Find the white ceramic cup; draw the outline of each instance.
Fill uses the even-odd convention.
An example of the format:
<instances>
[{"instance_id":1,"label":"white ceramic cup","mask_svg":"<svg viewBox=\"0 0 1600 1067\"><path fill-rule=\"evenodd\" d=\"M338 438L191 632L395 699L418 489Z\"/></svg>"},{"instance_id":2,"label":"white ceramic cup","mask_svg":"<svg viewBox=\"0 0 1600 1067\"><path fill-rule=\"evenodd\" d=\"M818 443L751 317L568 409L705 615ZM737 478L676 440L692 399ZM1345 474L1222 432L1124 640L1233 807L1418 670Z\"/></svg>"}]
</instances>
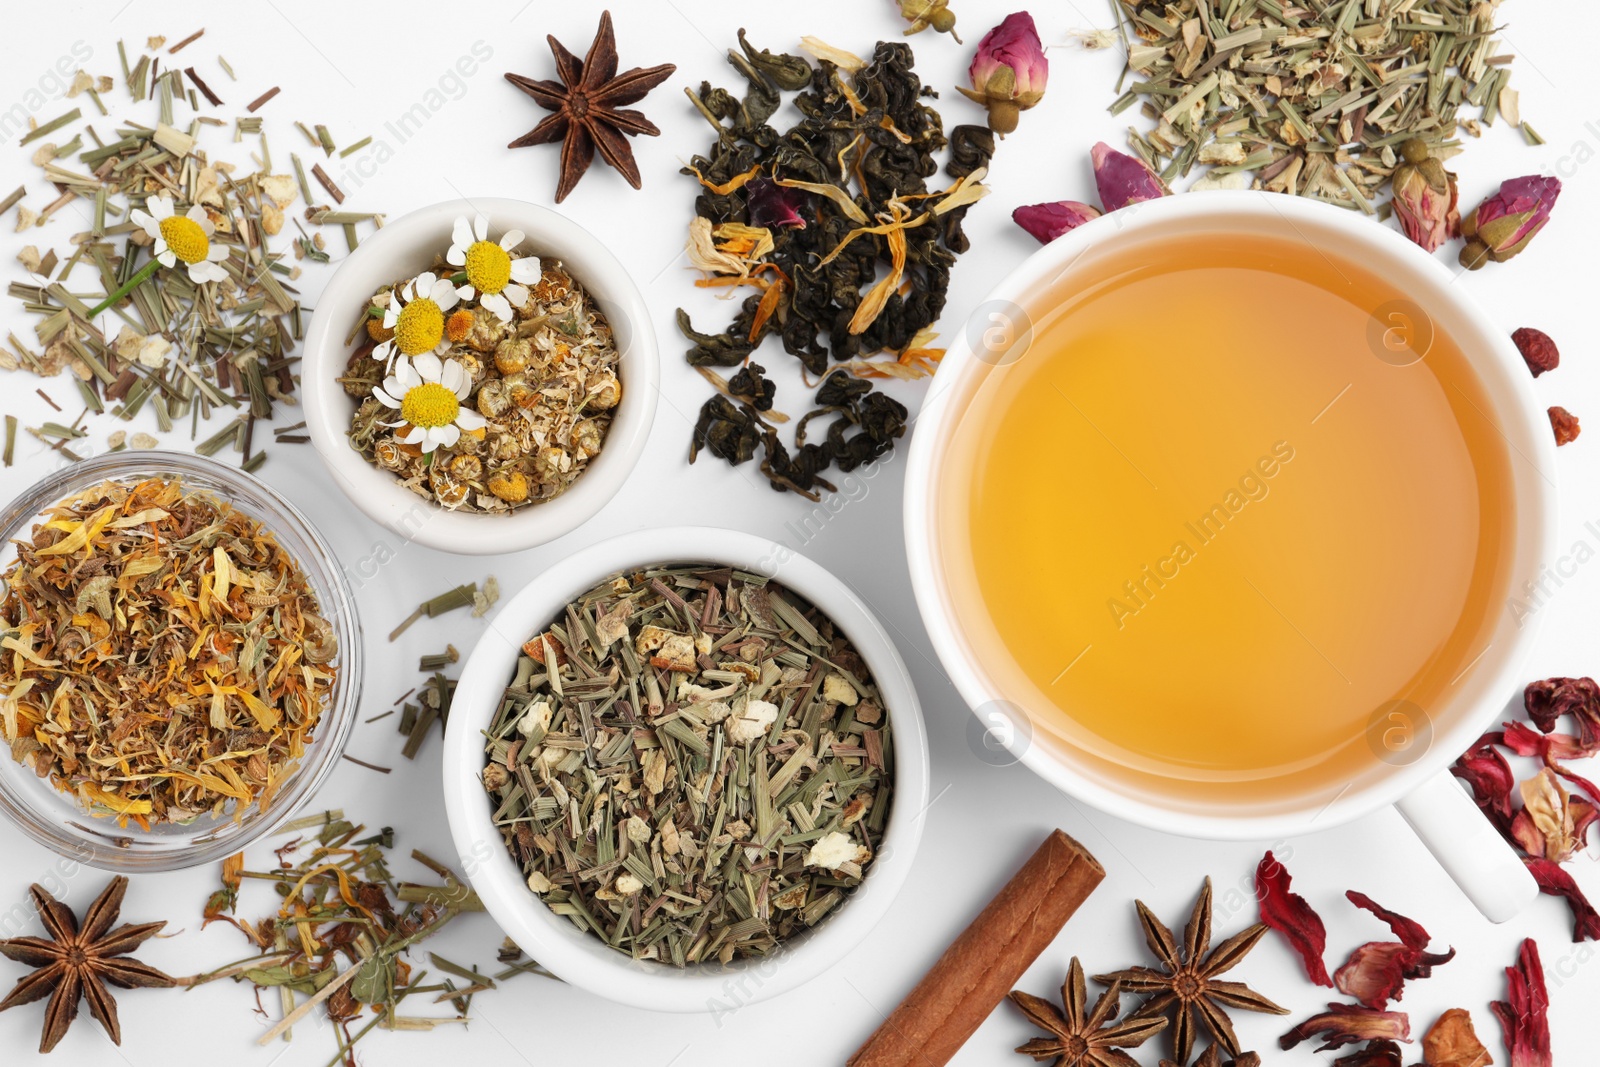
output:
<instances>
[{"instance_id":1,"label":"white ceramic cup","mask_svg":"<svg viewBox=\"0 0 1600 1067\"><path fill-rule=\"evenodd\" d=\"M1137 242L1198 234L1262 234L1289 239L1366 266L1393 284L1461 348L1492 400L1491 417L1510 451L1516 513L1506 610L1496 616L1492 640L1456 683L1446 707L1429 710L1431 741L1419 755L1384 763L1367 778L1320 796L1292 799L1269 809L1205 810L1116 781L1114 775L1089 773L1080 753L1064 742L999 721L996 738L1028 767L1065 792L1112 814L1162 831L1213 839L1268 839L1326 829L1393 804L1477 907L1494 922L1505 921L1535 897L1538 889L1523 865L1450 774L1450 764L1498 720L1525 680L1521 669L1543 614L1517 619L1509 600L1555 556L1556 508L1554 441L1547 418L1534 397L1530 375L1509 337L1453 281L1452 271L1396 231L1361 215L1303 199L1264 192L1219 191L1184 194L1131 206L1083 225L1039 250L997 286L947 353L914 428L904 506L910 570L919 608L938 655L959 692L973 709L995 709L1009 699L989 679L967 638L943 577L937 499L944 455L974 376L1004 371L993 345L1017 324L1004 322L1008 309L1020 309L1022 321L1052 281L1069 271L1092 268L1093 256Z\"/></svg>"},{"instance_id":2,"label":"white ceramic cup","mask_svg":"<svg viewBox=\"0 0 1600 1067\"><path fill-rule=\"evenodd\" d=\"M359 509L403 539L448 552L486 554L517 551L544 544L572 531L599 511L621 488L643 451L658 401L660 373L656 334L641 293L618 258L589 232L552 209L504 198L476 198L432 204L394 220L366 239L337 269L319 297L305 341L301 372L304 408L311 441L338 486ZM560 263L590 294L611 325L619 352L622 395L600 453L561 496L508 515L451 512L401 486L393 475L372 465L346 439L355 403L334 380L345 371L352 346L345 341L378 289L422 272L450 248L454 220L479 214L488 218L490 239L497 241L506 230L519 229L526 235L518 250Z\"/></svg>"},{"instance_id":3,"label":"white ceramic cup","mask_svg":"<svg viewBox=\"0 0 1600 1067\"><path fill-rule=\"evenodd\" d=\"M443 782L447 816L464 872L495 922L530 956L571 984L620 1003L657 1011L719 1013L776 995L817 976L859 943L887 913L911 869L929 801L929 747L912 679L891 638L864 603L843 582L813 562L772 541L744 533L712 528L671 527L626 534L585 548L534 580L504 604L470 655L454 694L443 756ZM676 967L664 963L634 960L554 913L528 889L520 868L504 844L481 779L485 761L484 738L516 667L521 645L550 624L572 600L613 575L654 564L704 561L766 575L812 603L849 637L877 682L893 733L895 786L891 812L877 853L861 884L819 925L787 941L766 958Z\"/></svg>"}]
</instances>

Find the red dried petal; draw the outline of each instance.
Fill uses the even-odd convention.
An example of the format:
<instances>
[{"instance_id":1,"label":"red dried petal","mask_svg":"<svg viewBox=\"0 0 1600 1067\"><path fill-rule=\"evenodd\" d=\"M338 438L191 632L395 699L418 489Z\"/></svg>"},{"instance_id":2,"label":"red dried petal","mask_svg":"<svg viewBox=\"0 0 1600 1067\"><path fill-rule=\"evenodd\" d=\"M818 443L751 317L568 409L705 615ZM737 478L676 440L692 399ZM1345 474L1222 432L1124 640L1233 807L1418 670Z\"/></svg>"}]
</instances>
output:
<instances>
[{"instance_id":1,"label":"red dried petal","mask_svg":"<svg viewBox=\"0 0 1600 1067\"><path fill-rule=\"evenodd\" d=\"M1506 968L1508 987L1508 1000L1492 1002L1491 1008L1500 1023L1505 1042L1511 1052L1510 1067L1553 1067L1548 1020L1549 1002L1541 963L1536 943L1530 938L1522 942L1516 965Z\"/></svg>"},{"instance_id":2,"label":"red dried petal","mask_svg":"<svg viewBox=\"0 0 1600 1067\"><path fill-rule=\"evenodd\" d=\"M1495 739L1501 735L1488 734L1459 758L1452 768L1452 773L1466 782L1471 789L1476 803L1505 836L1510 837L1512 815L1512 791L1516 782L1508 762L1495 746Z\"/></svg>"},{"instance_id":3,"label":"red dried petal","mask_svg":"<svg viewBox=\"0 0 1600 1067\"><path fill-rule=\"evenodd\" d=\"M1513 332L1512 339L1533 375L1537 377L1547 371L1555 369L1559 364L1559 352L1553 340L1544 332L1534 328L1524 327Z\"/></svg>"},{"instance_id":4,"label":"red dried petal","mask_svg":"<svg viewBox=\"0 0 1600 1067\"><path fill-rule=\"evenodd\" d=\"M1564 733L1541 733L1524 723L1505 723L1503 733L1486 735L1521 756L1536 757L1547 760L1580 758L1591 755L1576 736Z\"/></svg>"},{"instance_id":5,"label":"red dried petal","mask_svg":"<svg viewBox=\"0 0 1600 1067\"><path fill-rule=\"evenodd\" d=\"M1403 1052L1395 1042L1387 1040L1376 1040L1369 1043L1365 1049L1339 1057L1333 1063L1333 1067L1403 1067Z\"/></svg>"},{"instance_id":6,"label":"red dried petal","mask_svg":"<svg viewBox=\"0 0 1600 1067\"><path fill-rule=\"evenodd\" d=\"M1431 954L1398 942L1368 942L1354 950L1347 961L1334 975L1336 987L1368 1007L1379 1010L1384 1009L1389 1001L1402 999L1404 981L1430 977L1433 968L1454 958L1454 949L1444 954Z\"/></svg>"},{"instance_id":7,"label":"red dried petal","mask_svg":"<svg viewBox=\"0 0 1600 1067\"><path fill-rule=\"evenodd\" d=\"M1328 974L1323 958L1326 944L1326 930L1322 920L1303 897L1290 891L1291 876L1268 850L1258 866L1256 874L1256 888L1261 921L1282 934L1301 960L1309 979L1317 985L1332 987L1334 983Z\"/></svg>"},{"instance_id":8,"label":"red dried petal","mask_svg":"<svg viewBox=\"0 0 1600 1067\"><path fill-rule=\"evenodd\" d=\"M1552 732L1558 719L1565 715L1572 715L1578 723L1580 741L1586 754L1600 753L1600 685L1591 678L1553 677L1531 683L1525 689L1524 704L1527 714L1544 733Z\"/></svg>"},{"instance_id":9,"label":"red dried petal","mask_svg":"<svg viewBox=\"0 0 1600 1067\"><path fill-rule=\"evenodd\" d=\"M1311 1017L1280 1037L1280 1048L1287 1050L1314 1036L1322 1036L1324 1043L1314 1051L1326 1051L1362 1041L1381 1040L1410 1041L1409 1017L1402 1012L1376 1010L1357 1004L1329 1003L1327 1012Z\"/></svg>"},{"instance_id":10,"label":"red dried petal","mask_svg":"<svg viewBox=\"0 0 1600 1067\"><path fill-rule=\"evenodd\" d=\"M1426 948L1432 938L1419 923L1382 907L1366 895L1357 891L1347 891L1346 897L1359 908L1366 910L1388 924L1396 936L1408 947L1419 950Z\"/></svg>"},{"instance_id":11,"label":"red dried petal","mask_svg":"<svg viewBox=\"0 0 1600 1067\"><path fill-rule=\"evenodd\" d=\"M1565 898L1574 916L1574 943L1586 940L1600 940L1600 912L1596 911L1570 874L1553 861L1542 859L1524 859L1525 863L1543 893Z\"/></svg>"}]
</instances>

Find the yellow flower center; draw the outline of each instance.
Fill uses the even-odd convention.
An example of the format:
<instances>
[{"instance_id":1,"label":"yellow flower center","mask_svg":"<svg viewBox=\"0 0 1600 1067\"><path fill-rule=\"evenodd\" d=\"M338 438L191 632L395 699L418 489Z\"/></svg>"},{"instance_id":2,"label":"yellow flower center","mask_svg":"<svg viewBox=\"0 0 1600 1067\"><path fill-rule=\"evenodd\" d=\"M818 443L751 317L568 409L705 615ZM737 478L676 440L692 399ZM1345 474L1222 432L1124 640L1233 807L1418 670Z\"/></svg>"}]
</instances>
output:
<instances>
[{"instance_id":1,"label":"yellow flower center","mask_svg":"<svg viewBox=\"0 0 1600 1067\"><path fill-rule=\"evenodd\" d=\"M174 215L159 221L159 232L172 252L185 263L194 264L205 260L210 250L209 240L200 223L184 216Z\"/></svg>"},{"instance_id":2,"label":"yellow flower center","mask_svg":"<svg viewBox=\"0 0 1600 1067\"><path fill-rule=\"evenodd\" d=\"M405 305L397 317L394 328L395 343L403 354L412 356L431 351L438 346L443 335L444 323L443 311L436 302L428 298L418 298Z\"/></svg>"},{"instance_id":3,"label":"yellow flower center","mask_svg":"<svg viewBox=\"0 0 1600 1067\"><path fill-rule=\"evenodd\" d=\"M410 425L423 428L435 428L449 425L455 421L460 409L460 402L451 390L436 382L429 382L412 388L406 392L401 404L401 416Z\"/></svg>"},{"instance_id":4,"label":"yellow flower center","mask_svg":"<svg viewBox=\"0 0 1600 1067\"><path fill-rule=\"evenodd\" d=\"M511 259L508 253L496 243L479 240L470 246L465 256L465 270L470 284L482 293L494 294L502 291L510 281Z\"/></svg>"}]
</instances>

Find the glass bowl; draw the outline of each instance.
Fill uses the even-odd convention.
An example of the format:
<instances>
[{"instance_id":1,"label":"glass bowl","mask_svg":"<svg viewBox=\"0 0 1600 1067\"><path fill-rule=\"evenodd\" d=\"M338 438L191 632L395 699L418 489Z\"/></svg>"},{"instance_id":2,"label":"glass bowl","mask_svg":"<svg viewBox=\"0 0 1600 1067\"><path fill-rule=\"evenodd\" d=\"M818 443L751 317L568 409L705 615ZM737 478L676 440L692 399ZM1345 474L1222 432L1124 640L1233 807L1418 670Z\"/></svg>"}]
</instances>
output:
<instances>
[{"instance_id":1,"label":"glass bowl","mask_svg":"<svg viewBox=\"0 0 1600 1067\"><path fill-rule=\"evenodd\" d=\"M356 718L362 674L362 638L351 591L328 543L293 505L250 474L192 454L157 451L116 453L80 462L44 478L0 510L0 574L8 570L17 558L16 539L28 537L45 509L67 497L107 481L131 483L158 476L176 478L189 488L205 491L259 522L300 565L338 642L337 675L329 701L297 767L293 769L267 809L253 802L240 814L204 815L186 824L153 824L147 832L133 822L123 828L114 818L90 816L72 795L63 793L0 747L0 809L29 837L67 857L97 868L129 873L162 871L198 866L222 860L284 823L325 781L337 765Z\"/></svg>"}]
</instances>

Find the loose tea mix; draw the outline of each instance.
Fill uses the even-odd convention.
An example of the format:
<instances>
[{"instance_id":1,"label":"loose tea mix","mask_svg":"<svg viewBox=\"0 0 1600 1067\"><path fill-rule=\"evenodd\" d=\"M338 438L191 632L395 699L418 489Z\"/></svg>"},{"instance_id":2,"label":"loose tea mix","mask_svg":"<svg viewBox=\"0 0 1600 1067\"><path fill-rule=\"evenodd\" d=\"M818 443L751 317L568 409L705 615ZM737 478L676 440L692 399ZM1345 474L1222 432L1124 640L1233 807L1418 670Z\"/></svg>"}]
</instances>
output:
<instances>
[{"instance_id":1,"label":"loose tea mix","mask_svg":"<svg viewBox=\"0 0 1600 1067\"><path fill-rule=\"evenodd\" d=\"M356 329L363 336L339 382L358 403L347 434L352 447L408 489L449 510L505 514L555 498L568 489L601 450L621 395L620 357L611 326L588 293L564 268L518 251L525 235L513 229L492 240L485 217L456 219L451 247L429 270L376 292Z\"/></svg>"},{"instance_id":2,"label":"loose tea mix","mask_svg":"<svg viewBox=\"0 0 1600 1067\"><path fill-rule=\"evenodd\" d=\"M508 848L528 878L529 888L554 911L632 957L684 965L764 955L786 939L822 921L867 875L889 816L894 775L892 737L883 702L864 661L833 623L790 591L757 575L717 566L684 564L649 568L604 582L575 600L546 629L529 640L489 732L483 782Z\"/></svg>"},{"instance_id":3,"label":"loose tea mix","mask_svg":"<svg viewBox=\"0 0 1600 1067\"><path fill-rule=\"evenodd\" d=\"M186 823L204 815L241 817L251 802L267 807L296 767L328 706L336 676L337 640L300 565L256 519L174 478L156 477L133 484L106 482L52 505L28 537L16 540L17 559L5 573L0 612L0 718L11 756L77 799L92 814L140 824Z\"/></svg>"},{"instance_id":4,"label":"loose tea mix","mask_svg":"<svg viewBox=\"0 0 1600 1067\"><path fill-rule=\"evenodd\" d=\"M913 55L907 44L879 43L870 62L818 42L808 44L818 61L757 49L742 35L728 60L748 83L743 98L704 83L689 98L716 131L716 143L684 169L701 183L688 245L691 263L706 275L696 284L721 289L752 288L726 331L716 334L697 333L687 312L679 310L679 327L692 344L685 356L697 368L740 367L771 334L819 380L836 364L860 377L917 378L931 373L943 351L930 347L956 256L968 247L961 225L969 206L989 191L981 183L994 148L993 134L979 126L957 126L947 141L939 115L923 99L932 95L912 69ZM731 382L709 376L722 394L707 401L696 427L695 444L736 465L763 451L762 469L774 488L812 496L816 488L832 489L822 473L885 454L904 430L905 407L888 397L862 401L870 382L849 397L819 398L815 415L837 415L821 445L797 433L793 456L778 435L769 391L762 402L745 390L761 386L762 367L752 363ZM768 122L782 105L782 91L794 91L800 121L782 134ZM930 191L926 180L938 170L934 155L948 145L950 186ZM872 410L838 411L859 401ZM887 351L894 359L868 358Z\"/></svg>"}]
</instances>

